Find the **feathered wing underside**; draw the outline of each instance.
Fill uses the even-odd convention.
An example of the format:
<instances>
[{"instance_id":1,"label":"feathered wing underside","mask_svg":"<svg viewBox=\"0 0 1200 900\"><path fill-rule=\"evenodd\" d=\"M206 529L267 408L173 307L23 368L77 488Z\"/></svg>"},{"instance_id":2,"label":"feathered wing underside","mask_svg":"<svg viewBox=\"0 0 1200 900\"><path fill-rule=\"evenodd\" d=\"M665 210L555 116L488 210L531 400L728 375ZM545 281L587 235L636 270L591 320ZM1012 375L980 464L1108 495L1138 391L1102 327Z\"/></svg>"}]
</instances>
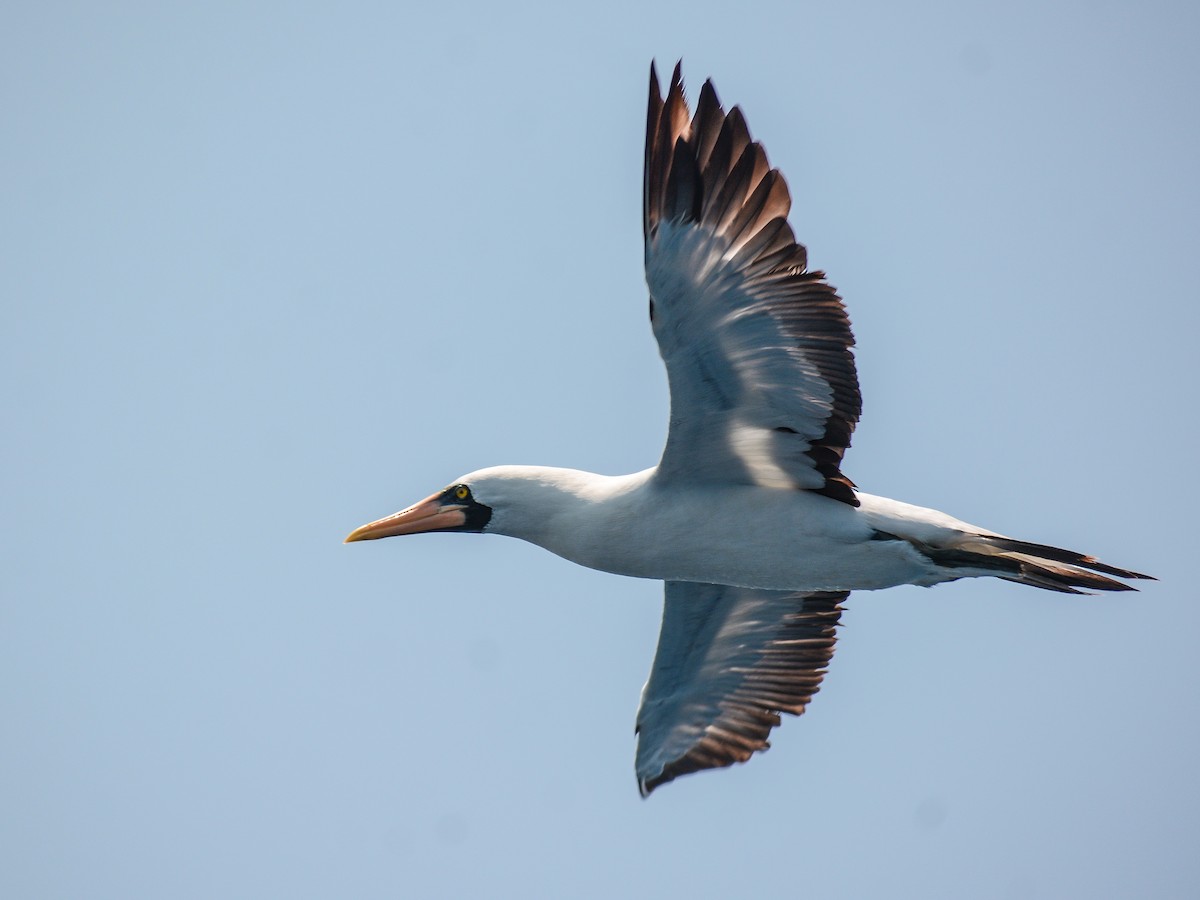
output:
<instances>
[{"instance_id":1,"label":"feathered wing underside","mask_svg":"<svg viewBox=\"0 0 1200 900\"><path fill-rule=\"evenodd\" d=\"M662 626L655 658L638 713L636 767L639 789L645 797L658 786L684 774L746 761L754 753L768 748L767 734L780 723L780 713L801 714L819 686L834 650L836 627L847 592L793 593L684 582L666 582Z\"/></svg>"},{"instance_id":2,"label":"feathered wing underside","mask_svg":"<svg viewBox=\"0 0 1200 900\"><path fill-rule=\"evenodd\" d=\"M857 506L853 485L839 468L861 410L850 325L839 296L821 272L807 271L806 249L796 241L787 219L791 201L783 176L769 165L763 146L752 140L740 109L723 110L710 81L704 84L693 116L684 99L680 69L677 65L664 101L652 65L647 123L644 194L644 223L647 280L651 296L651 319L671 385L671 423L658 477L759 484L768 487L809 489Z\"/></svg>"}]
</instances>

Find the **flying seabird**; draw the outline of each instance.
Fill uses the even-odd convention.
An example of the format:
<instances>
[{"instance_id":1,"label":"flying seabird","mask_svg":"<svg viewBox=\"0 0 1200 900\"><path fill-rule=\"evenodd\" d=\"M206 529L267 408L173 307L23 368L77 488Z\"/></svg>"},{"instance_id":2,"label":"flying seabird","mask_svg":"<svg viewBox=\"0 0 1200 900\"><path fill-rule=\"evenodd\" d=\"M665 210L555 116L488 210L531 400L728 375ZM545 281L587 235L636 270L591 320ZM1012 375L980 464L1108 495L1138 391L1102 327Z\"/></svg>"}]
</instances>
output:
<instances>
[{"instance_id":1,"label":"flying seabird","mask_svg":"<svg viewBox=\"0 0 1200 900\"><path fill-rule=\"evenodd\" d=\"M783 711L799 716L817 690L834 650L834 630L848 592L989 576L1064 593L1134 590L1118 579L1150 578L1079 553L1010 538L928 509L864 493L841 471L842 459L862 410L851 328L841 298L820 271L811 271L787 220L791 200L785 180L750 134L740 108L724 110L708 80L691 115L677 64L664 101L652 63L646 133L643 218L650 319L667 370L671 403L669 435L658 466L619 477L539 466L499 466L470 473L413 506L354 530L347 542L426 532L496 533L527 540L578 564L608 572L665 581L665 603L657 651L637 716L636 777L642 796L681 775L743 761L764 748Z\"/></svg>"}]
</instances>

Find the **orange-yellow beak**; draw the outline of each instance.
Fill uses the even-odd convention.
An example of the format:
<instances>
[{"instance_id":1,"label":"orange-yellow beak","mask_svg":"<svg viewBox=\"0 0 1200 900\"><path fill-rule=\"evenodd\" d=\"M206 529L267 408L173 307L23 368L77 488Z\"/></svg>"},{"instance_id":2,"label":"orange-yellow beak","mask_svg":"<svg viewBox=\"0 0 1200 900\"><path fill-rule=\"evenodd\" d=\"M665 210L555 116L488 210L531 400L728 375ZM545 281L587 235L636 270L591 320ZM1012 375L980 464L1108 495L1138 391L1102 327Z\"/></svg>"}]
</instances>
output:
<instances>
[{"instance_id":1,"label":"orange-yellow beak","mask_svg":"<svg viewBox=\"0 0 1200 900\"><path fill-rule=\"evenodd\" d=\"M464 525L467 519L464 506L446 503L436 494L406 509L362 526L355 530L345 539L346 543L460 527Z\"/></svg>"}]
</instances>

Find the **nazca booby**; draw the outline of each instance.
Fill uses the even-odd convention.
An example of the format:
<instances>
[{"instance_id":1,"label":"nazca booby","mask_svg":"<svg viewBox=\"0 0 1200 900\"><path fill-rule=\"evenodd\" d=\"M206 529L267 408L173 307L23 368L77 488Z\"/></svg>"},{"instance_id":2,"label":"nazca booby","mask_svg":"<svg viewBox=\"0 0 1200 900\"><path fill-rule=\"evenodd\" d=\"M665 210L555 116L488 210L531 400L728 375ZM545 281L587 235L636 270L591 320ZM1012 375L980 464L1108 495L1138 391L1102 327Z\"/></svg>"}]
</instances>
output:
<instances>
[{"instance_id":1,"label":"nazca booby","mask_svg":"<svg viewBox=\"0 0 1200 900\"><path fill-rule=\"evenodd\" d=\"M485 532L522 538L586 567L665 582L665 603L658 648L637 716L636 776L642 796L680 775L742 761L763 748L782 711L800 715L818 688L834 649L834 630L848 592L989 576L1065 593L1134 590L1119 579L1148 578L1075 552L1013 539L931 510L861 492L840 467L862 409L850 325L840 298L821 271L811 271L787 221L791 201L786 183L749 132L740 108L723 109L710 80L703 85L693 116L684 97L680 65L676 67L664 101L652 63L645 151L643 220L650 317L669 379L671 409L667 442L658 466L617 478L561 468L503 466L476 470L419 503L353 531L347 542L426 532Z\"/></svg>"}]
</instances>

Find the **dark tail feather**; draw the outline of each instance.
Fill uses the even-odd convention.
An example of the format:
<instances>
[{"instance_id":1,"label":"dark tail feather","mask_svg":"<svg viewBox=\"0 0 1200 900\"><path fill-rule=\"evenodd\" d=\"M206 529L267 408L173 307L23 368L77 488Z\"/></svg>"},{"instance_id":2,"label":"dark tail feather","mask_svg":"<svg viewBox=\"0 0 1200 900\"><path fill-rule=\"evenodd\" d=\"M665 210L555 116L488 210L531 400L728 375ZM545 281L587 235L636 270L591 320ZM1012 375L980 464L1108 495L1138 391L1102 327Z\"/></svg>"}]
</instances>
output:
<instances>
[{"instance_id":1,"label":"dark tail feather","mask_svg":"<svg viewBox=\"0 0 1200 900\"><path fill-rule=\"evenodd\" d=\"M1150 576L1104 564L1089 556L1051 546L986 535L965 535L952 547L919 546L920 550L936 563L950 569L958 568L983 570L1006 580L1064 593L1081 594L1089 592L1078 588L1100 591L1133 591L1137 588L1109 577L1155 580Z\"/></svg>"},{"instance_id":2,"label":"dark tail feather","mask_svg":"<svg viewBox=\"0 0 1200 900\"><path fill-rule=\"evenodd\" d=\"M1047 545L1027 542L1007 538L989 537L985 539L992 545L1007 551L1042 559L1065 563L1071 566L1092 570L1121 578L1149 580L1157 580L1153 577L1102 563L1092 557Z\"/></svg>"}]
</instances>

